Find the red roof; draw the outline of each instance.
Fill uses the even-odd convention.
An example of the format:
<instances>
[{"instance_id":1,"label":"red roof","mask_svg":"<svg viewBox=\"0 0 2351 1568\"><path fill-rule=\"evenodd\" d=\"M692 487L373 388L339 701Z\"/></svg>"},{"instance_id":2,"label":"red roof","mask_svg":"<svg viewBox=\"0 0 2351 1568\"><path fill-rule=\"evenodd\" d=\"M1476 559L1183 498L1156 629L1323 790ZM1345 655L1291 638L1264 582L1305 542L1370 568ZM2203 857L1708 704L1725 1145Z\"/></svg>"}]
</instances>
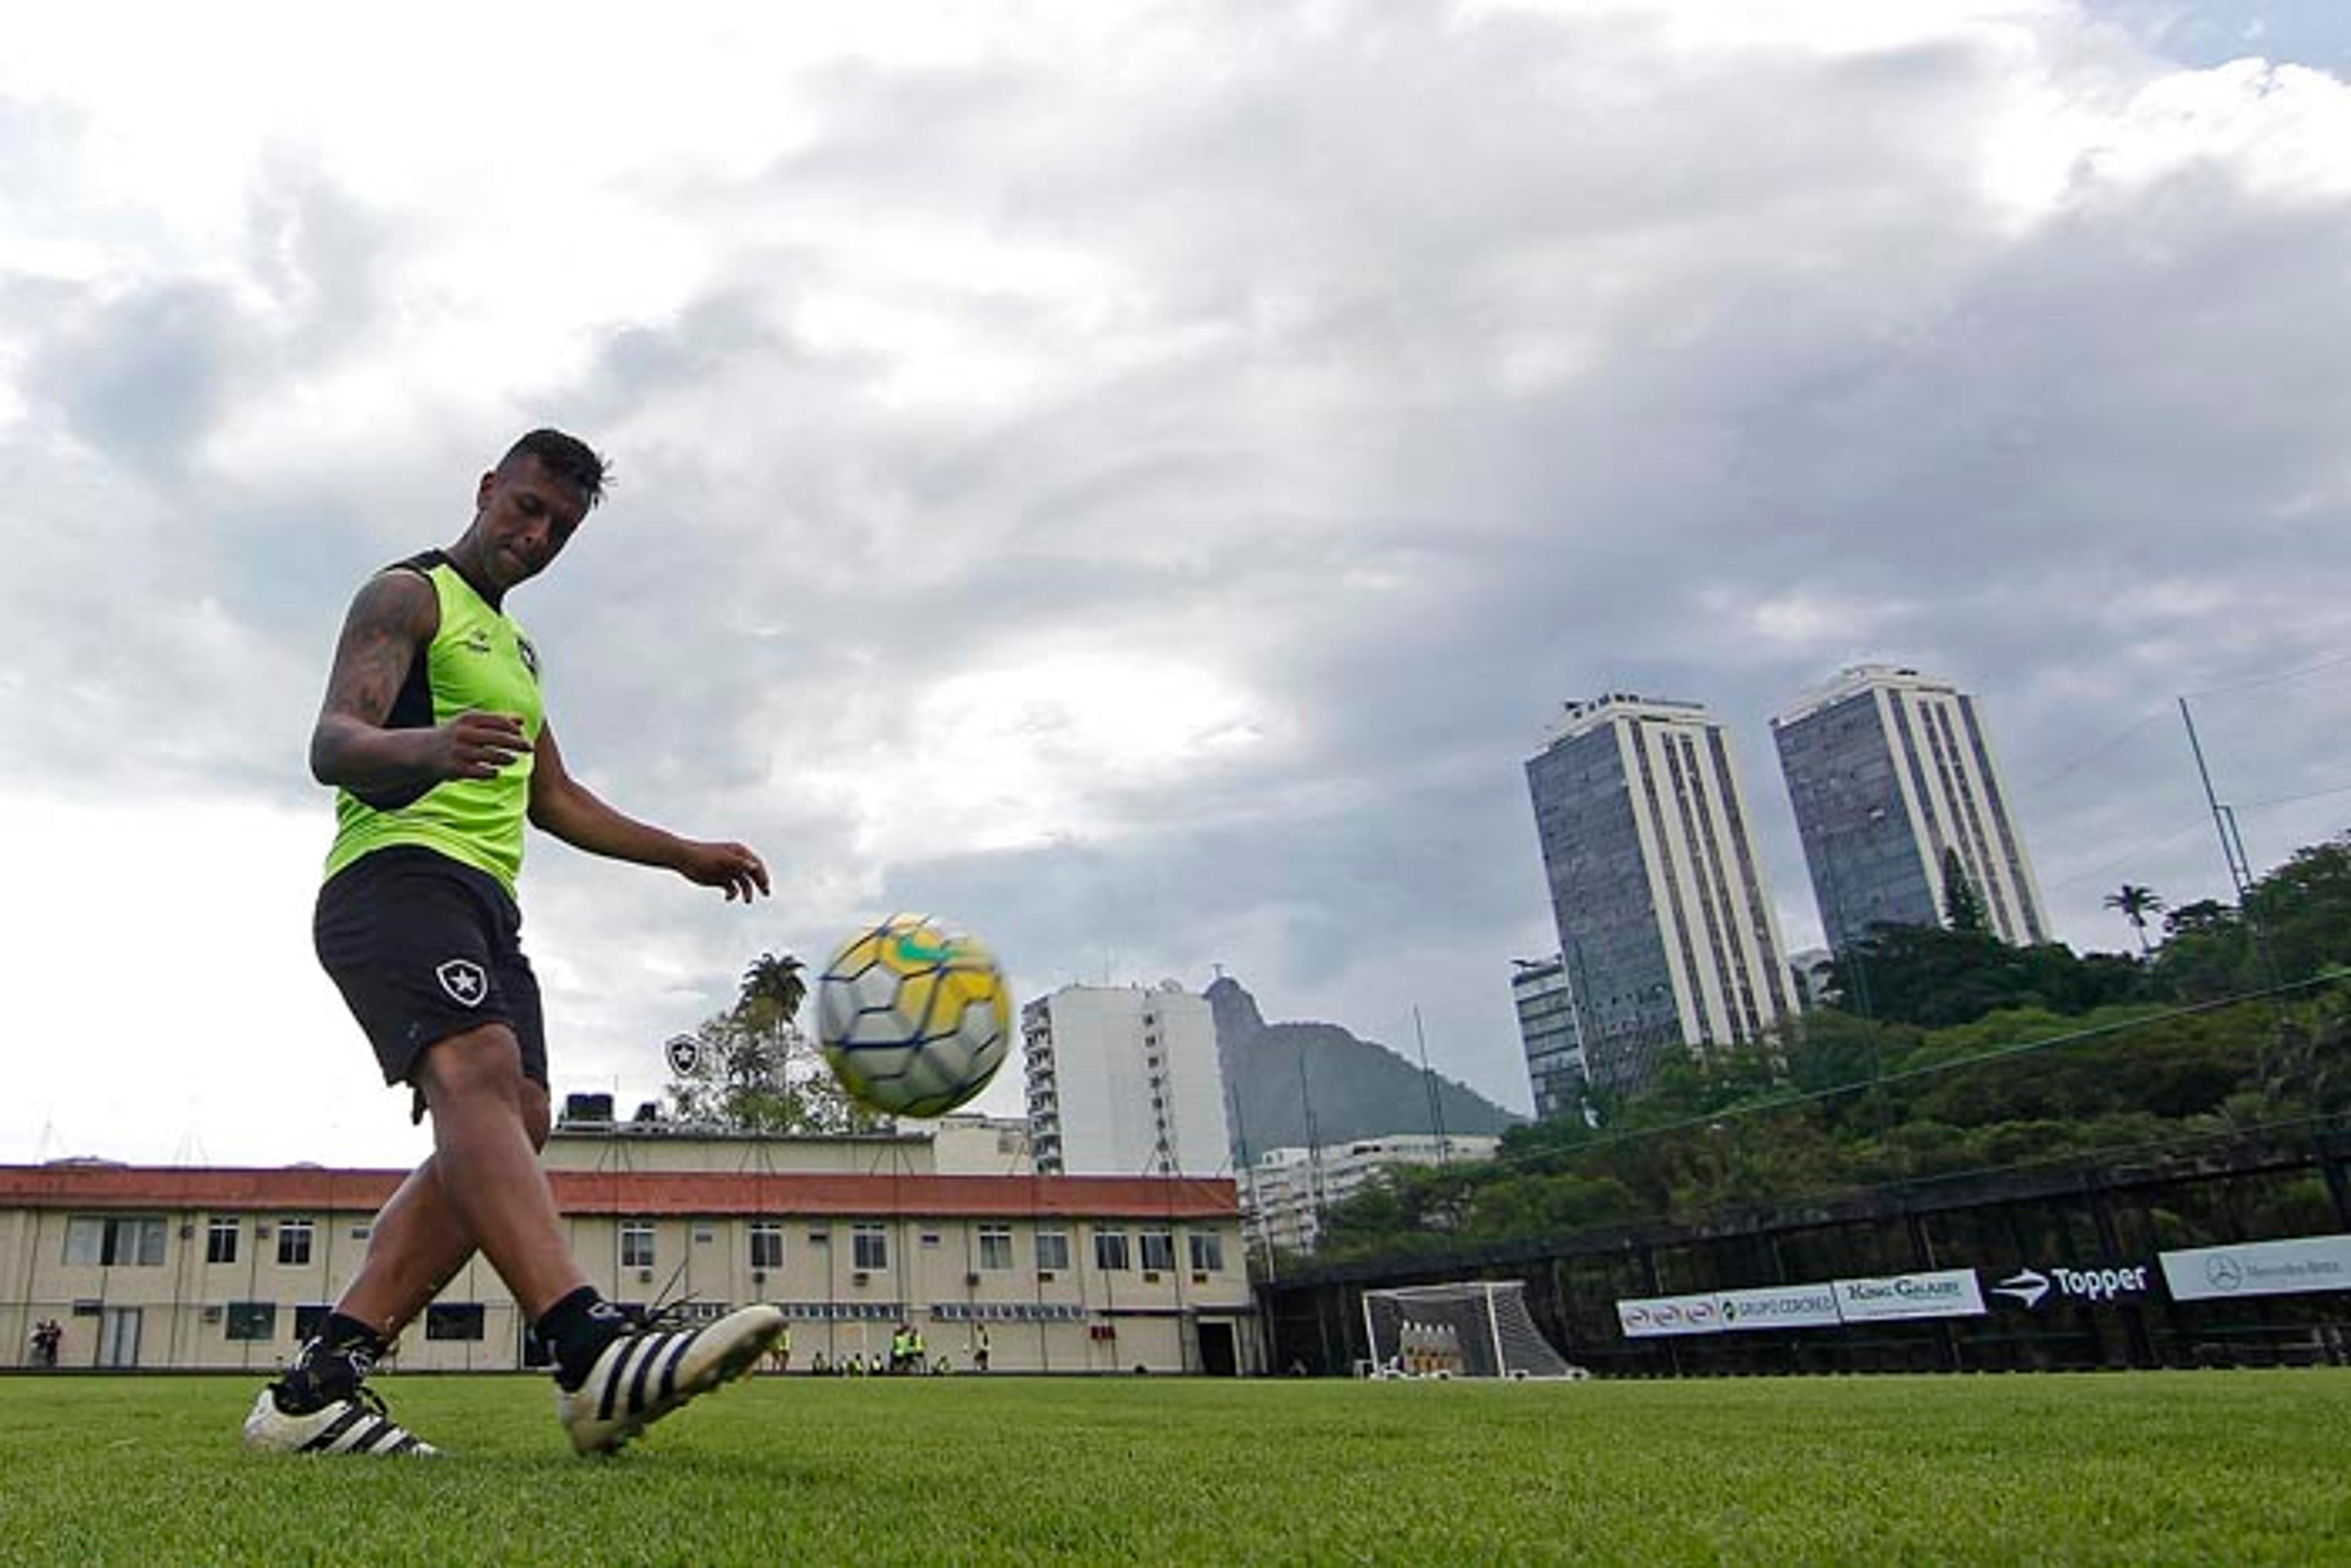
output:
<instances>
[{"instance_id":1,"label":"red roof","mask_svg":"<svg viewBox=\"0 0 2351 1568\"><path fill-rule=\"evenodd\" d=\"M1230 1178L549 1170L558 1207L567 1214L864 1216L1228 1220L1238 1218L1238 1190ZM409 1173L301 1166L271 1169L73 1165L0 1166L0 1207L113 1208L138 1207L375 1211Z\"/></svg>"}]
</instances>

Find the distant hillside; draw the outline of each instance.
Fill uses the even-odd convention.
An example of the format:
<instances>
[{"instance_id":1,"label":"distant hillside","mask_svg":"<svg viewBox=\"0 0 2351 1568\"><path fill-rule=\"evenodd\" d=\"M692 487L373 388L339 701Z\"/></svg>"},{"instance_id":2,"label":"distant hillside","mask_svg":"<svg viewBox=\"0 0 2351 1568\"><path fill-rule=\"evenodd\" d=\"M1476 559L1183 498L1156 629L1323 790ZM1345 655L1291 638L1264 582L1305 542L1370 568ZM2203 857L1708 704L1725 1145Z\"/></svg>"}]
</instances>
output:
<instances>
[{"instance_id":1,"label":"distant hillside","mask_svg":"<svg viewBox=\"0 0 2351 1568\"><path fill-rule=\"evenodd\" d=\"M1363 1137L1433 1131L1428 1090L1420 1066L1382 1044L1360 1039L1340 1026L1317 1022L1266 1023L1251 993L1229 977L1218 977L1204 993L1214 1012L1222 1074L1239 1113L1232 1131L1238 1166L1244 1152L1251 1161L1267 1149L1309 1144L1307 1104L1311 1098L1315 1139L1325 1145ZM1497 1134L1524 1119L1493 1103L1463 1084L1437 1074L1437 1109L1447 1133Z\"/></svg>"}]
</instances>

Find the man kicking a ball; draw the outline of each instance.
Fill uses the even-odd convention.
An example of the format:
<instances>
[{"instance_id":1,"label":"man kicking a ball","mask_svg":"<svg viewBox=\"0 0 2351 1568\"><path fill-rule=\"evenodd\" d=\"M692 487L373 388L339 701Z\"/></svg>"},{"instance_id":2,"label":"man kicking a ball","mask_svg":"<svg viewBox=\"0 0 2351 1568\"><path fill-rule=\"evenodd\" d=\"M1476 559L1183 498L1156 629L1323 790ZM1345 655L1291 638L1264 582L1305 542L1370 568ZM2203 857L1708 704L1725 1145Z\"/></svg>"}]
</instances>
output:
<instances>
[{"instance_id":1,"label":"man kicking a ball","mask_svg":"<svg viewBox=\"0 0 2351 1568\"><path fill-rule=\"evenodd\" d=\"M762 860L743 843L689 841L621 814L569 775L542 709L537 651L502 608L506 593L550 565L601 497L607 463L574 437L545 429L525 435L478 484L474 519L457 542L381 570L360 589L347 614L309 749L312 774L337 789L338 825L313 922L318 954L372 1043L387 1082L412 1086L418 1117L430 1111L434 1148L377 1215L362 1267L284 1376L263 1390L243 1428L256 1449L383 1454L435 1451L394 1422L364 1380L378 1357L477 1249L488 1258L554 1358L559 1416L578 1452L610 1452L685 1401L749 1371L787 1322L774 1306L752 1305L693 1332L638 1321L601 1298L569 1255L538 1154L549 1132L549 1090L538 988L520 946L515 890L527 822L590 853L668 869L747 903L769 890Z\"/></svg>"}]
</instances>

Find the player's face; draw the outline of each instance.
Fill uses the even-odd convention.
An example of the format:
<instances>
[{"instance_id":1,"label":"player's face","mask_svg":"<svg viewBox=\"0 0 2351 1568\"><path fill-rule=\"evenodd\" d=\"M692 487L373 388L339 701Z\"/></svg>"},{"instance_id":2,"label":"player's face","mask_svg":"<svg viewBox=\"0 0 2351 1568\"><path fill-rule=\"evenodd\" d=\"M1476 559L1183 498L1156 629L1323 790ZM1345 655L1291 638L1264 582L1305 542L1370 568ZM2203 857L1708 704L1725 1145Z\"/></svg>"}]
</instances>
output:
<instances>
[{"instance_id":1,"label":"player's face","mask_svg":"<svg viewBox=\"0 0 2351 1568\"><path fill-rule=\"evenodd\" d=\"M536 456L525 454L483 476L478 491L476 528L485 570L500 590L509 588L542 571L561 551L585 515L585 505L577 488L547 471Z\"/></svg>"}]
</instances>

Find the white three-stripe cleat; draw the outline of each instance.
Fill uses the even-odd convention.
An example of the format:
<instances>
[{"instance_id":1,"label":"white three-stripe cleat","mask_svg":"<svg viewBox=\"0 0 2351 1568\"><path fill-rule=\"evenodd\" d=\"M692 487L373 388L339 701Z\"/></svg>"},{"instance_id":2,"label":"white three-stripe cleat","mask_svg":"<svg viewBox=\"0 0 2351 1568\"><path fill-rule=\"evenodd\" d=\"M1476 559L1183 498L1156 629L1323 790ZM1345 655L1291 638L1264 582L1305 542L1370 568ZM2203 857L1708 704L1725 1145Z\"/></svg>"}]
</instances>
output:
<instances>
[{"instance_id":1,"label":"white three-stripe cleat","mask_svg":"<svg viewBox=\"0 0 2351 1568\"><path fill-rule=\"evenodd\" d=\"M645 1328L622 1335L603 1351L578 1391L557 1388L558 1414L578 1453L614 1452L648 1425L692 1399L750 1371L787 1324L782 1312L765 1304L744 1307L706 1326L695 1330Z\"/></svg>"},{"instance_id":2,"label":"white three-stripe cleat","mask_svg":"<svg viewBox=\"0 0 2351 1568\"><path fill-rule=\"evenodd\" d=\"M279 1410L270 1389L263 1389L243 1427L245 1446L257 1451L376 1455L436 1455L439 1451L391 1419L380 1396L363 1386L355 1396L331 1402L316 1412L290 1416Z\"/></svg>"}]
</instances>

